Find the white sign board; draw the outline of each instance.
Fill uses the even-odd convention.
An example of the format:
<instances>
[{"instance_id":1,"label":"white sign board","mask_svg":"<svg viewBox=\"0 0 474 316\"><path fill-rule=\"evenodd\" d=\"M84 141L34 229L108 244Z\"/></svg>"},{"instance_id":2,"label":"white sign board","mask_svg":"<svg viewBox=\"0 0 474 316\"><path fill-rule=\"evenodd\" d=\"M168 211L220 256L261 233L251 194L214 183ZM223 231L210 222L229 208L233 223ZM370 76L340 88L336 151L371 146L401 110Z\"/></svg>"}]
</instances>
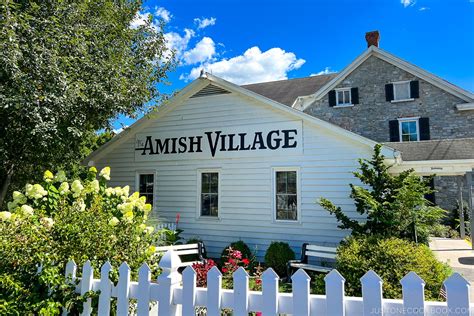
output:
<instances>
[{"instance_id":1,"label":"white sign board","mask_svg":"<svg viewBox=\"0 0 474 316\"><path fill-rule=\"evenodd\" d=\"M242 125L200 130L187 130L180 132L175 132L155 134L137 134L135 144L135 161L148 161L194 159L232 158L279 155L293 155L302 154L303 150L302 135L302 121L288 121L268 124Z\"/></svg>"}]
</instances>

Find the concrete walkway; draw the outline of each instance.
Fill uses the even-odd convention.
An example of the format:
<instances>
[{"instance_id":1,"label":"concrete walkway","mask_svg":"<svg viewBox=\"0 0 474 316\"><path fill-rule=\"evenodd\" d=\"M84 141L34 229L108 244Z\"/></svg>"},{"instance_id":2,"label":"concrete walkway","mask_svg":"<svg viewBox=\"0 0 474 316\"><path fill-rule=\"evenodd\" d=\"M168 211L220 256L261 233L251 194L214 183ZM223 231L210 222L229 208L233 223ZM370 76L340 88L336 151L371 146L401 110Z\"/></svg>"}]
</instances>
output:
<instances>
[{"instance_id":1,"label":"concrete walkway","mask_svg":"<svg viewBox=\"0 0 474 316\"><path fill-rule=\"evenodd\" d=\"M454 271L459 273L471 283L471 302L474 302L474 250L471 249L471 245L466 241L461 239L437 238L431 238L429 245L439 260L447 263L452 267Z\"/></svg>"}]
</instances>

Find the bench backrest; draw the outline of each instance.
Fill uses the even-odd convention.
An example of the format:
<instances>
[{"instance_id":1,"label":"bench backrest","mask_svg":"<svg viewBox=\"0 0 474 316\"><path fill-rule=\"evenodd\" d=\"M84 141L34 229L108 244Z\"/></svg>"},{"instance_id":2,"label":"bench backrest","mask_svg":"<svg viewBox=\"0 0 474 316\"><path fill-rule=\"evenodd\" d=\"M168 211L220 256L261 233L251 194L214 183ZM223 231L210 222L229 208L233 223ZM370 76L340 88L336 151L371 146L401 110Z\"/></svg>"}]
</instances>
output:
<instances>
[{"instance_id":1,"label":"bench backrest","mask_svg":"<svg viewBox=\"0 0 474 316\"><path fill-rule=\"evenodd\" d=\"M331 247L315 245L307 244L309 243L303 243L302 248L301 261L304 263L308 263L308 261L309 257L322 258L334 259L336 258L336 254L337 248L335 247Z\"/></svg>"},{"instance_id":2,"label":"bench backrest","mask_svg":"<svg viewBox=\"0 0 474 316\"><path fill-rule=\"evenodd\" d=\"M156 252L163 253L169 250L174 250L184 263L189 262L193 263L197 261L204 261L204 255L205 250L203 242L198 242L198 243L179 245L166 246L156 247ZM188 259L191 258L191 260Z\"/></svg>"}]
</instances>

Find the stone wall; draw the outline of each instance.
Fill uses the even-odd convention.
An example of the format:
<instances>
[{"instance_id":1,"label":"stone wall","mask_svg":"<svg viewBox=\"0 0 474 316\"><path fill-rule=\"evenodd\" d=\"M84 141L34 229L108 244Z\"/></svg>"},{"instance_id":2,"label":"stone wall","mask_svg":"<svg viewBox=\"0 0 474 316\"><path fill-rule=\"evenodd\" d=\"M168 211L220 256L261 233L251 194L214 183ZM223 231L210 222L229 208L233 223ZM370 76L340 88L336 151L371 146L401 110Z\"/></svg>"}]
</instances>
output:
<instances>
[{"instance_id":1,"label":"stone wall","mask_svg":"<svg viewBox=\"0 0 474 316\"><path fill-rule=\"evenodd\" d=\"M437 205L446 210L451 211L455 209L458 198L458 191L457 176L436 176L434 179L435 190L437 191L435 194L435 200ZM463 177L463 200L465 205L468 205L469 193L467 186L465 177Z\"/></svg>"},{"instance_id":2,"label":"stone wall","mask_svg":"<svg viewBox=\"0 0 474 316\"><path fill-rule=\"evenodd\" d=\"M352 107L330 107L327 95L307 108L304 112L333 123L351 131L380 142L389 142L389 132L388 121L403 117L430 117L430 127L431 139L474 137L474 111L467 111L461 112L456 110L455 105L466 102L426 82L399 68L376 57L370 57L340 83L336 88L351 87L357 87L359 91L359 104ZM385 101L385 84L396 81L404 80L419 80L420 97L413 101L393 103Z\"/></svg>"}]
</instances>

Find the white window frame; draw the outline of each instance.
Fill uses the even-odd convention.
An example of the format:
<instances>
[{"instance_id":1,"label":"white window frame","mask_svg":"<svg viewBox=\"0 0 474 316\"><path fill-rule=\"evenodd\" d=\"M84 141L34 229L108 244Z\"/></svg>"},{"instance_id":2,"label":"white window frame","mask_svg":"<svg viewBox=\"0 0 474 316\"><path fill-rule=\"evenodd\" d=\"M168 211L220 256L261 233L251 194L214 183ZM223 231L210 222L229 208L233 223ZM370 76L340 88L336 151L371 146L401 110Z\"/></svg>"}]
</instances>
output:
<instances>
[{"instance_id":1,"label":"white window frame","mask_svg":"<svg viewBox=\"0 0 474 316\"><path fill-rule=\"evenodd\" d=\"M147 175L151 174L154 176L153 187L153 199L152 210L153 212L156 208L156 204L157 180L157 171L152 169L146 169L142 170L136 170L135 175L135 190L136 192L140 192L140 186L139 188L140 182L139 184L140 179L140 175Z\"/></svg>"},{"instance_id":2,"label":"white window frame","mask_svg":"<svg viewBox=\"0 0 474 316\"><path fill-rule=\"evenodd\" d=\"M333 107L349 107L353 106L352 99L352 95L350 86L346 88L341 88L335 89L336 99L336 105ZM338 95L340 91L344 93L346 91L350 92L349 93L349 102L340 104L338 103L339 99Z\"/></svg>"},{"instance_id":3,"label":"white window frame","mask_svg":"<svg viewBox=\"0 0 474 316\"><path fill-rule=\"evenodd\" d=\"M273 215L272 215L274 223L278 223L301 224L301 200L300 167L272 167L272 205ZM276 184L276 172L284 172L287 171L296 171L296 182L297 186L296 190L297 200L297 220L283 220L277 219L277 202L276 191L277 193Z\"/></svg>"},{"instance_id":4,"label":"white window frame","mask_svg":"<svg viewBox=\"0 0 474 316\"><path fill-rule=\"evenodd\" d=\"M416 122L417 138L416 142L417 141L420 141L420 134L419 121L419 117L411 117L409 118L400 118L398 119L399 127L399 136L400 142L405 142L403 141L402 132L402 123L405 122ZM411 142L409 141L404 141L407 142Z\"/></svg>"},{"instance_id":5,"label":"white window frame","mask_svg":"<svg viewBox=\"0 0 474 316\"><path fill-rule=\"evenodd\" d=\"M222 211L221 206L221 180L222 182L221 173L221 168L207 168L205 169L197 169L197 194L196 217L197 219L212 220L221 220L221 212ZM202 181L202 173L218 173L218 216L205 215L201 215L201 200L202 196L201 191L202 185L201 187Z\"/></svg>"},{"instance_id":6,"label":"white window frame","mask_svg":"<svg viewBox=\"0 0 474 316\"><path fill-rule=\"evenodd\" d=\"M393 88L393 95L394 99L390 102L394 103L399 102L413 101L414 99L415 98L411 98L411 92L410 81L399 81L395 82L392 82ZM401 99L397 99L396 86L399 86L403 84L407 84L408 86L408 92L409 98Z\"/></svg>"}]
</instances>

